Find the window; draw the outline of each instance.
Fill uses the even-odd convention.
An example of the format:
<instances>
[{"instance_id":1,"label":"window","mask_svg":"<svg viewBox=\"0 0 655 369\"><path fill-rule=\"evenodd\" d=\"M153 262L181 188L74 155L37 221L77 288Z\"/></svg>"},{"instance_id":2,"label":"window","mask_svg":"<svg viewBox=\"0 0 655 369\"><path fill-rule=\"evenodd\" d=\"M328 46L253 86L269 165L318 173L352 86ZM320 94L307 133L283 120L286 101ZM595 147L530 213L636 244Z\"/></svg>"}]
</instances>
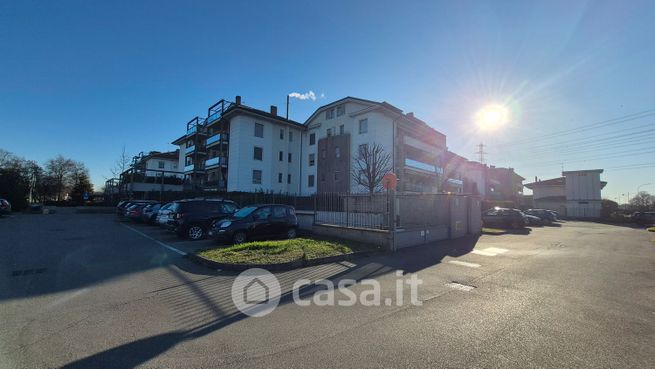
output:
<instances>
[{"instance_id":1,"label":"window","mask_svg":"<svg viewBox=\"0 0 655 369\"><path fill-rule=\"evenodd\" d=\"M328 128L326 132L328 137L332 136L332 129L330 128Z\"/></svg>"},{"instance_id":2,"label":"window","mask_svg":"<svg viewBox=\"0 0 655 369\"><path fill-rule=\"evenodd\" d=\"M311 133L309 137L309 145L314 145L316 141L316 137L315 133Z\"/></svg>"},{"instance_id":3,"label":"window","mask_svg":"<svg viewBox=\"0 0 655 369\"><path fill-rule=\"evenodd\" d=\"M368 150L368 145L366 144L362 144L360 145L359 146L358 155L361 160L366 154Z\"/></svg>"},{"instance_id":4,"label":"window","mask_svg":"<svg viewBox=\"0 0 655 369\"><path fill-rule=\"evenodd\" d=\"M288 174L287 179L287 183L290 184L291 184L291 174Z\"/></svg>"},{"instance_id":5,"label":"window","mask_svg":"<svg viewBox=\"0 0 655 369\"><path fill-rule=\"evenodd\" d=\"M340 149L339 147L335 147L335 155L337 159L340 158Z\"/></svg>"},{"instance_id":6,"label":"window","mask_svg":"<svg viewBox=\"0 0 655 369\"><path fill-rule=\"evenodd\" d=\"M255 123L254 135L257 137L264 137L264 128L263 124L257 123Z\"/></svg>"},{"instance_id":7,"label":"window","mask_svg":"<svg viewBox=\"0 0 655 369\"><path fill-rule=\"evenodd\" d=\"M273 209L272 216L274 218L286 218L287 214L286 213L286 208L281 206L273 206L272 209Z\"/></svg>"},{"instance_id":8,"label":"window","mask_svg":"<svg viewBox=\"0 0 655 369\"><path fill-rule=\"evenodd\" d=\"M267 207L260 208L253 212L253 216L255 220L266 220L271 214L271 208L267 206Z\"/></svg>"},{"instance_id":9,"label":"window","mask_svg":"<svg viewBox=\"0 0 655 369\"><path fill-rule=\"evenodd\" d=\"M282 183L283 174L282 173L278 173L278 183Z\"/></svg>"},{"instance_id":10,"label":"window","mask_svg":"<svg viewBox=\"0 0 655 369\"><path fill-rule=\"evenodd\" d=\"M336 107L336 117L341 116L345 114L345 105L340 105Z\"/></svg>"},{"instance_id":11,"label":"window","mask_svg":"<svg viewBox=\"0 0 655 369\"><path fill-rule=\"evenodd\" d=\"M339 171L335 171L334 174L334 179L335 181L339 181L340 177L340 173Z\"/></svg>"},{"instance_id":12,"label":"window","mask_svg":"<svg viewBox=\"0 0 655 369\"><path fill-rule=\"evenodd\" d=\"M291 163L292 161L292 153L288 153L288 162Z\"/></svg>"},{"instance_id":13,"label":"window","mask_svg":"<svg viewBox=\"0 0 655 369\"><path fill-rule=\"evenodd\" d=\"M185 160L185 166L187 166L192 165L193 161L192 163L192 158L188 156L187 156Z\"/></svg>"},{"instance_id":14,"label":"window","mask_svg":"<svg viewBox=\"0 0 655 369\"><path fill-rule=\"evenodd\" d=\"M280 139L283 140L284 138L284 129L280 129Z\"/></svg>"},{"instance_id":15,"label":"window","mask_svg":"<svg viewBox=\"0 0 655 369\"><path fill-rule=\"evenodd\" d=\"M160 169L164 169L165 167L165 162L163 161L159 161L158 164L158 168Z\"/></svg>"},{"instance_id":16,"label":"window","mask_svg":"<svg viewBox=\"0 0 655 369\"><path fill-rule=\"evenodd\" d=\"M254 147L254 160L263 160L263 148L259 147Z\"/></svg>"},{"instance_id":17,"label":"window","mask_svg":"<svg viewBox=\"0 0 655 369\"><path fill-rule=\"evenodd\" d=\"M253 170L252 173L252 183L255 184L261 184L262 182L262 171L260 170Z\"/></svg>"},{"instance_id":18,"label":"window","mask_svg":"<svg viewBox=\"0 0 655 369\"><path fill-rule=\"evenodd\" d=\"M314 183L315 177L314 175L309 175L308 178L308 187L314 187Z\"/></svg>"},{"instance_id":19,"label":"window","mask_svg":"<svg viewBox=\"0 0 655 369\"><path fill-rule=\"evenodd\" d=\"M309 166L314 166L315 164L315 154L309 154Z\"/></svg>"},{"instance_id":20,"label":"window","mask_svg":"<svg viewBox=\"0 0 655 369\"><path fill-rule=\"evenodd\" d=\"M279 161L283 161L283 151L279 151Z\"/></svg>"},{"instance_id":21,"label":"window","mask_svg":"<svg viewBox=\"0 0 655 369\"><path fill-rule=\"evenodd\" d=\"M335 112L334 109L328 109L330 110L326 110L326 120L333 119L334 117Z\"/></svg>"},{"instance_id":22,"label":"window","mask_svg":"<svg viewBox=\"0 0 655 369\"><path fill-rule=\"evenodd\" d=\"M226 202L222 204L223 212L224 213L231 214L235 213L238 209L236 205L232 203Z\"/></svg>"},{"instance_id":23,"label":"window","mask_svg":"<svg viewBox=\"0 0 655 369\"><path fill-rule=\"evenodd\" d=\"M339 134L342 135L345 133L345 129L344 125L340 125L339 128Z\"/></svg>"},{"instance_id":24,"label":"window","mask_svg":"<svg viewBox=\"0 0 655 369\"><path fill-rule=\"evenodd\" d=\"M188 142L187 140L186 147L188 148L193 147L195 145L194 142L195 141L190 140Z\"/></svg>"},{"instance_id":25,"label":"window","mask_svg":"<svg viewBox=\"0 0 655 369\"><path fill-rule=\"evenodd\" d=\"M291 130L289 133L289 141L292 142L293 140L293 133Z\"/></svg>"},{"instance_id":26,"label":"window","mask_svg":"<svg viewBox=\"0 0 655 369\"><path fill-rule=\"evenodd\" d=\"M368 131L368 119L362 119L360 120L359 121L359 132L360 134L367 133Z\"/></svg>"}]
</instances>

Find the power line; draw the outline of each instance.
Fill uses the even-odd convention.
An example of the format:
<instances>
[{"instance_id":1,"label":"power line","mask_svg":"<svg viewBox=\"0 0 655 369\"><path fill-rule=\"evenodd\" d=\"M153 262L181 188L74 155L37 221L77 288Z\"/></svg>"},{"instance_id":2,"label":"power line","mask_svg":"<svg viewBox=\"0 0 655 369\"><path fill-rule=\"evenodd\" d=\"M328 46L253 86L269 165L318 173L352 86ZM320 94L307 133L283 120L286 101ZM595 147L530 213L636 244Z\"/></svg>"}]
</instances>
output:
<instances>
[{"instance_id":1,"label":"power line","mask_svg":"<svg viewBox=\"0 0 655 369\"><path fill-rule=\"evenodd\" d=\"M530 137L525 139L509 142L509 144L516 145L522 145L533 142L547 139L558 138L564 135L568 135L583 132L587 130L597 128L609 126L616 124L623 123L647 117L655 115L655 109L649 109L644 111L597 122L579 127L566 130L558 131L538 136Z\"/></svg>"}]
</instances>

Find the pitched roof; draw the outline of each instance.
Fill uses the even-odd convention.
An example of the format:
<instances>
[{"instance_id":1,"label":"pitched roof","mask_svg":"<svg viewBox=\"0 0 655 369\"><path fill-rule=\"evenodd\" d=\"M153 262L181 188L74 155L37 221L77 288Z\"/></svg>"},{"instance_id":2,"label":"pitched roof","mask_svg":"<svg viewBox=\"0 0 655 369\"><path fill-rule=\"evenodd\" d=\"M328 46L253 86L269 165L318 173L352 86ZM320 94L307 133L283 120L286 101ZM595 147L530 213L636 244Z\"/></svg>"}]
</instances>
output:
<instances>
[{"instance_id":1,"label":"pitched roof","mask_svg":"<svg viewBox=\"0 0 655 369\"><path fill-rule=\"evenodd\" d=\"M534 189L535 187L548 186L563 186L565 183L565 178L563 177L557 177L559 178L555 178L526 184L523 185L526 187L530 189Z\"/></svg>"}]
</instances>

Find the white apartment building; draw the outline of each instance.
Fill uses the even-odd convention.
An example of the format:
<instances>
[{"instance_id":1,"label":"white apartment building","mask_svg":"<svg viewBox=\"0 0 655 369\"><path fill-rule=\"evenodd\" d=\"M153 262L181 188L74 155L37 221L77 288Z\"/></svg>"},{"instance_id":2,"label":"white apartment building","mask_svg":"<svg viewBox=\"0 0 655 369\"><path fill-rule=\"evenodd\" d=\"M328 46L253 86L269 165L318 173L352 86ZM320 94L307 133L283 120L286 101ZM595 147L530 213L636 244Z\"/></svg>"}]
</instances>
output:
<instances>
[{"instance_id":1,"label":"white apartment building","mask_svg":"<svg viewBox=\"0 0 655 369\"><path fill-rule=\"evenodd\" d=\"M185 179L188 187L209 190L221 190L250 192L261 191L294 194L298 194L300 187L300 165L302 132L306 129L302 124L277 115L277 107L271 106L269 112L245 106L241 102L241 97L237 96L234 102L220 101L209 108L207 118L195 118L187 124L187 134L172 142L180 146L179 164L184 167Z\"/></svg>"},{"instance_id":2,"label":"white apartment building","mask_svg":"<svg viewBox=\"0 0 655 369\"><path fill-rule=\"evenodd\" d=\"M307 195L318 192L366 192L353 180L351 172L354 158L359 152L360 146L378 144L391 156L391 169L399 178L398 191L428 192L437 190L444 170L439 166L440 158L446 150L446 137L426 124L411 113L405 114L399 109L385 102L378 102L352 97L347 97L318 108L305 122L306 130L303 139L302 176L301 193Z\"/></svg>"}]
</instances>

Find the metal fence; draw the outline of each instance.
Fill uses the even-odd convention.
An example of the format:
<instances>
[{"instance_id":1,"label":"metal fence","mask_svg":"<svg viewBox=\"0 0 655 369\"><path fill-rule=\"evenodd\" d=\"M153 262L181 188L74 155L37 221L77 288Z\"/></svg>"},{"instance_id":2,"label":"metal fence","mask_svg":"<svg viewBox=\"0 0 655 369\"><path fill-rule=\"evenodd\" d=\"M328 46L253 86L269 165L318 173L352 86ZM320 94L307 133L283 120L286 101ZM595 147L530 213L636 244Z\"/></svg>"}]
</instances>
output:
<instances>
[{"instance_id":1,"label":"metal fence","mask_svg":"<svg viewBox=\"0 0 655 369\"><path fill-rule=\"evenodd\" d=\"M315 224L323 224L350 227L358 228L379 229L389 229L390 197L386 194L364 194L342 193L322 193L311 196L314 200L314 220Z\"/></svg>"}]
</instances>

